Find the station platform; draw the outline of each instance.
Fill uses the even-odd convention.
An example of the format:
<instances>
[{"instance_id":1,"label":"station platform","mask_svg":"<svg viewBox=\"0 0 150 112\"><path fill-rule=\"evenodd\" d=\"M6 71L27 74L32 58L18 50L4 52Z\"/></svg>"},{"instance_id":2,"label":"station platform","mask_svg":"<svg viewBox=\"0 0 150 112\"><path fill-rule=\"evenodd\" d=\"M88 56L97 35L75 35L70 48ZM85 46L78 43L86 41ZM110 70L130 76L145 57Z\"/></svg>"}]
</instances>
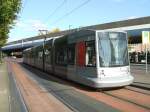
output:
<instances>
[{"instance_id":1,"label":"station platform","mask_svg":"<svg viewBox=\"0 0 150 112\"><path fill-rule=\"evenodd\" d=\"M10 91L9 86L9 80L8 75L7 68L5 63L0 63L0 112L9 112L10 103L9 102Z\"/></svg>"},{"instance_id":2,"label":"station platform","mask_svg":"<svg viewBox=\"0 0 150 112\"><path fill-rule=\"evenodd\" d=\"M27 108L26 108L25 104L21 95L18 87L17 86L16 81L12 75L13 74L9 71L7 63L5 61L1 63L0 64L0 112L28 112Z\"/></svg>"}]
</instances>

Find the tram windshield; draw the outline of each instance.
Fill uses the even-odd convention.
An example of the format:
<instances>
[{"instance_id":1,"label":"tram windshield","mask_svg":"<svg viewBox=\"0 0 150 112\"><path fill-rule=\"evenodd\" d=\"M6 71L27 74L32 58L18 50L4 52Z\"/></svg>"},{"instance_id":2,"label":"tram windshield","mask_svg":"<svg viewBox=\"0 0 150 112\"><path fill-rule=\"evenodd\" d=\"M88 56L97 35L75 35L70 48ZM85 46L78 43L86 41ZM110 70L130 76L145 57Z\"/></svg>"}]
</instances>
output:
<instances>
[{"instance_id":1,"label":"tram windshield","mask_svg":"<svg viewBox=\"0 0 150 112\"><path fill-rule=\"evenodd\" d=\"M99 32L98 35L99 50L99 54L100 66L103 67L117 67L129 65L128 56L128 51L127 42L126 33L118 32Z\"/></svg>"}]
</instances>

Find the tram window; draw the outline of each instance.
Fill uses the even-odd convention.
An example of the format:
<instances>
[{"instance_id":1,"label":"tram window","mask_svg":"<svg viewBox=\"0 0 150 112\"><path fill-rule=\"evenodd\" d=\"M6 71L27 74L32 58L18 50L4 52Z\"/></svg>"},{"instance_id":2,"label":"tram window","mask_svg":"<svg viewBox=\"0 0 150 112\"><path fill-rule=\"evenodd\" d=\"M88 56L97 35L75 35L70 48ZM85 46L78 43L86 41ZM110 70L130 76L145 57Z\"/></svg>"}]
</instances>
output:
<instances>
[{"instance_id":1,"label":"tram window","mask_svg":"<svg viewBox=\"0 0 150 112\"><path fill-rule=\"evenodd\" d=\"M88 66L95 67L96 65L96 58L95 45L95 41L89 41L87 42L86 43L86 66Z\"/></svg>"},{"instance_id":2,"label":"tram window","mask_svg":"<svg viewBox=\"0 0 150 112\"><path fill-rule=\"evenodd\" d=\"M34 58L35 54L34 55L34 51L33 48L31 52L32 58Z\"/></svg>"},{"instance_id":3,"label":"tram window","mask_svg":"<svg viewBox=\"0 0 150 112\"><path fill-rule=\"evenodd\" d=\"M59 49L55 49L57 50L56 55L56 64L61 65L66 65L67 63L67 56L66 47Z\"/></svg>"},{"instance_id":4,"label":"tram window","mask_svg":"<svg viewBox=\"0 0 150 112\"><path fill-rule=\"evenodd\" d=\"M37 49L35 51L35 58L38 59L38 54L39 56Z\"/></svg>"},{"instance_id":5,"label":"tram window","mask_svg":"<svg viewBox=\"0 0 150 112\"><path fill-rule=\"evenodd\" d=\"M41 52L38 52L38 58L41 59L42 59L43 53L43 51L39 51Z\"/></svg>"},{"instance_id":6,"label":"tram window","mask_svg":"<svg viewBox=\"0 0 150 112\"><path fill-rule=\"evenodd\" d=\"M75 63L75 44L72 44L68 46L68 54L67 52L68 60L68 64L70 65L74 65Z\"/></svg>"},{"instance_id":7,"label":"tram window","mask_svg":"<svg viewBox=\"0 0 150 112\"><path fill-rule=\"evenodd\" d=\"M47 49L45 49L45 62L49 64L51 64L51 49L49 48Z\"/></svg>"}]
</instances>

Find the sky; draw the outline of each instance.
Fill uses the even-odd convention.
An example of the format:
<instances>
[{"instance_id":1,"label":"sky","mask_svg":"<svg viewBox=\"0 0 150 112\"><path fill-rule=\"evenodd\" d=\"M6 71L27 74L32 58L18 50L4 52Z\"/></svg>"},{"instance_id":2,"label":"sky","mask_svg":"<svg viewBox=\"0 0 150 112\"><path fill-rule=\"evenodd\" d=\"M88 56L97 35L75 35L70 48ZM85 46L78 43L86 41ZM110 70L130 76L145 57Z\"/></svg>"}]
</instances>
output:
<instances>
[{"instance_id":1,"label":"sky","mask_svg":"<svg viewBox=\"0 0 150 112\"><path fill-rule=\"evenodd\" d=\"M14 21L16 23L10 31L9 36L8 42L36 36L39 34L39 30L46 30L51 31L56 28L58 28L61 30L66 30L70 28L77 28L91 25L100 24L117 21L131 19L148 16L150 16L150 0L22 0L22 8L19 14L18 15L18 19Z\"/></svg>"}]
</instances>

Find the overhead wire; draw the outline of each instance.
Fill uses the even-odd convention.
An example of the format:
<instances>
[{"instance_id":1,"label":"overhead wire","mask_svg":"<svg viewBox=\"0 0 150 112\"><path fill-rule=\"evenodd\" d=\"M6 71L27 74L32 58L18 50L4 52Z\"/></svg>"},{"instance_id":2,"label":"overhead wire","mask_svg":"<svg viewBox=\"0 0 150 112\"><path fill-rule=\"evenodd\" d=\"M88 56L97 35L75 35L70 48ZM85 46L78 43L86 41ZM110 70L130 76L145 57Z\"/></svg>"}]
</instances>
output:
<instances>
[{"instance_id":1,"label":"overhead wire","mask_svg":"<svg viewBox=\"0 0 150 112\"><path fill-rule=\"evenodd\" d=\"M57 7L56 8L46 19L45 22L47 22L56 12L60 10L61 7L65 4L67 0L63 0L63 2Z\"/></svg>"},{"instance_id":2,"label":"overhead wire","mask_svg":"<svg viewBox=\"0 0 150 112\"><path fill-rule=\"evenodd\" d=\"M70 15L75 11L79 9L85 5L92 0L86 0L86 1L76 7L62 16L52 23L49 25L52 25L60 21L66 17Z\"/></svg>"}]
</instances>

